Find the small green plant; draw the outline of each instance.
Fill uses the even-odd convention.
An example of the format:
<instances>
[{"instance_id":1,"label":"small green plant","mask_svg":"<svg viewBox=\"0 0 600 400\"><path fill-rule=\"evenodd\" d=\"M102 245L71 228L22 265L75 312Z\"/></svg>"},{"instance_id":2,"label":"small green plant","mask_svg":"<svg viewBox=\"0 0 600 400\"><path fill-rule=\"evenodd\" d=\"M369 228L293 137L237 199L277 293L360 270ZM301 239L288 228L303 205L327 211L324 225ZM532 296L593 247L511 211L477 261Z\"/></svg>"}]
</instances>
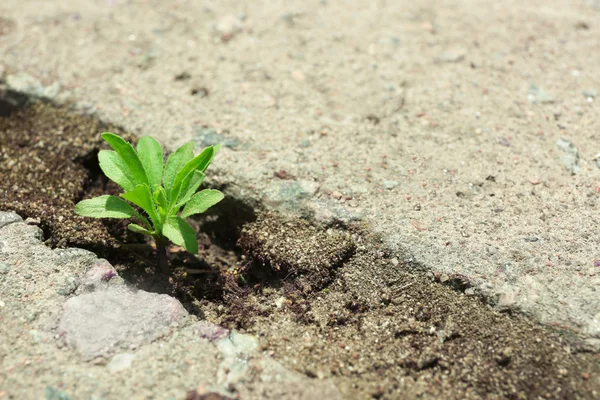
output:
<instances>
[{"instance_id":1,"label":"small green plant","mask_svg":"<svg viewBox=\"0 0 600 400\"><path fill-rule=\"evenodd\" d=\"M205 177L204 172L212 161L220 146L211 146L204 149L198 156L194 157L194 143L186 143L169 156L165 165L162 146L153 138L146 136L139 139L136 151L131 144L115 134L107 132L101 136L115 151L101 150L98 155L100 167L106 176L120 186L125 192L118 196L105 195L81 201L75 207L75 212L82 216L98 218L131 218L138 222L127 225L130 230L152 236L155 240L158 253L159 265L163 271L168 271L167 246L169 240L193 254L198 252L198 244L194 230L184 219L189 216L202 213L223 199L223 194L217 190L208 189L197 192ZM138 206L144 213L137 212L128 202Z\"/></svg>"}]
</instances>

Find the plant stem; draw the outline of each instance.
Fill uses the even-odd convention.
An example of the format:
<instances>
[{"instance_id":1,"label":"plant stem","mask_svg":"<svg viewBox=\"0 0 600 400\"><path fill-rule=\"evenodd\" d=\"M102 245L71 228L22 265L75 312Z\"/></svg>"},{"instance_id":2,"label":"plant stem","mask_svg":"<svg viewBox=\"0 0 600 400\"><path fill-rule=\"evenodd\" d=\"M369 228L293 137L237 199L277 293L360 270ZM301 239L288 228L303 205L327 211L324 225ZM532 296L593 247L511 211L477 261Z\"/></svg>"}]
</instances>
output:
<instances>
[{"instance_id":1,"label":"plant stem","mask_svg":"<svg viewBox=\"0 0 600 400\"><path fill-rule=\"evenodd\" d=\"M156 238L156 243L158 259L158 265L161 272L168 274L169 272L169 268L168 253L167 248L168 242L163 238Z\"/></svg>"}]
</instances>

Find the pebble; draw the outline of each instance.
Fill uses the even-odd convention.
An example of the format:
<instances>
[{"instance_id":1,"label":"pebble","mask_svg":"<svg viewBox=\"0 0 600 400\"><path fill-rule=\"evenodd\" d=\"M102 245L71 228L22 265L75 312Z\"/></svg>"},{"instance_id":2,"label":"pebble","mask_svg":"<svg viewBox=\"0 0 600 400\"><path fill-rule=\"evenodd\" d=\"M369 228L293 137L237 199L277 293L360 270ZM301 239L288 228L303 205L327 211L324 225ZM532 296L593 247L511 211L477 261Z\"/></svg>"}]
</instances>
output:
<instances>
[{"instance_id":1,"label":"pebble","mask_svg":"<svg viewBox=\"0 0 600 400\"><path fill-rule=\"evenodd\" d=\"M462 61L466 56L467 52L466 49L460 48L456 48L454 49L450 49L445 51L436 57L436 62L447 63L454 63Z\"/></svg>"},{"instance_id":2,"label":"pebble","mask_svg":"<svg viewBox=\"0 0 600 400\"><path fill-rule=\"evenodd\" d=\"M116 354L106 366L107 369L112 373L120 372L126 370L130 368L133 360L135 358L135 354L127 353L120 353Z\"/></svg>"},{"instance_id":3,"label":"pebble","mask_svg":"<svg viewBox=\"0 0 600 400\"><path fill-rule=\"evenodd\" d=\"M516 304L517 298L517 292L515 291L509 291L501 293L498 299L498 307L508 307L512 306Z\"/></svg>"},{"instance_id":4,"label":"pebble","mask_svg":"<svg viewBox=\"0 0 600 400\"><path fill-rule=\"evenodd\" d=\"M495 359L498 364L502 366L505 366L509 364L512 358L513 350L511 347L506 347L499 351L499 352Z\"/></svg>"},{"instance_id":5,"label":"pebble","mask_svg":"<svg viewBox=\"0 0 600 400\"><path fill-rule=\"evenodd\" d=\"M69 396L64 392L60 390L54 388L50 386L46 386L45 396L45 400L71 400L71 397Z\"/></svg>"},{"instance_id":6,"label":"pebble","mask_svg":"<svg viewBox=\"0 0 600 400\"><path fill-rule=\"evenodd\" d=\"M240 145L240 141L238 139L229 137L223 134L217 133L216 129L208 127L194 127L194 133L192 139L196 145L202 148L219 144L221 144L225 147L235 150Z\"/></svg>"},{"instance_id":7,"label":"pebble","mask_svg":"<svg viewBox=\"0 0 600 400\"><path fill-rule=\"evenodd\" d=\"M29 333L32 339L35 343L40 343L42 340L42 336L39 330L30 330Z\"/></svg>"},{"instance_id":8,"label":"pebble","mask_svg":"<svg viewBox=\"0 0 600 400\"><path fill-rule=\"evenodd\" d=\"M399 182L397 181L389 180L391 181L384 181L383 184L384 189L389 190L391 190L399 186Z\"/></svg>"},{"instance_id":9,"label":"pebble","mask_svg":"<svg viewBox=\"0 0 600 400\"><path fill-rule=\"evenodd\" d=\"M212 342L213 341L225 338L229 335L229 330L218 325L214 324L204 321L199 321L196 325L196 329L199 336L204 339L207 339Z\"/></svg>"},{"instance_id":10,"label":"pebble","mask_svg":"<svg viewBox=\"0 0 600 400\"><path fill-rule=\"evenodd\" d=\"M69 276L65 278L65 282L60 288L56 289L56 291L59 295L68 296L75 292L77 290L78 286L77 282L77 278L73 276Z\"/></svg>"},{"instance_id":11,"label":"pebble","mask_svg":"<svg viewBox=\"0 0 600 400\"><path fill-rule=\"evenodd\" d=\"M275 300L275 306L279 309L281 309L285 303L286 298L282 296Z\"/></svg>"},{"instance_id":12,"label":"pebble","mask_svg":"<svg viewBox=\"0 0 600 400\"><path fill-rule=\"evenodd\" d=\"M219 35L222 41L226 42L232 39L235 35L239 33L243 30L244 24L243 20L233 15L226 15L218 20L214 27L215 30Z\"/></svg>"},{"instance_id":13,"label":"pebble","mask_svg":"<svg viewBox=\"0 0 600 400\"><path fill-rule=\"evenodd\" d=\"M572 141L567 139L561 138L556 141L557 146L566 154L563 157L563 163L567 170L573 175L577 173L580 169L579 164L579 153L577 148Z\"/></svg>"},{"instance_id":14,"label":"pebble","mask_svg":"<svg viewBox=\"0 0 600 400\"><path fill-rule=\"evenodd\" d=\"M539 103L540 104L550 104L555 102L554 97L543 89L542 87L539 87L532 83L529 88L528 94L527 98L530 103L535 104Z\"/></svg>"},{"instance_id":15,"label":"pebble","mask_svg":"<svg viewBox=\"0 0 600 400\"><path fill-rule=\"evenodd\" d=\"M11 268L9 264L5 262L0 262L0 274L7 274L9 273Z\"/></svg>"},{"instance_id":16,"label":"pebble","mask_svg":"<svg viewBox=\"0 0 600 400\"><path fill-rule=\"evenodd\" d=\"M587 89L582 91L583 96L584 96L587 98L594 98L598 97L599 93L598 90L594 89Z\"/></svg>"},{"instance_id":17,"label":"pebble","mask_svg":"<svg viewBox=\"0 0 600 400\"><path fill-rule=\"evenodd\" d=\"M30 279L32 278L32 274L30 273L26 273L25 275L24 273L24 278L26 279Z\"/></svg>"},{"instance_id":18,"label":"pebble","mask_svg":"<svg viewBox=\"0 0 600 400\"><path fill-rule=\"evenodd\" d=\"M167 295L146 292L142 290L134 291L126 287L117 286L72 297L66 301L63 307L63 314L59 323L58 332L68 346L89 359L106 355L117 347L126 348L138 347L143 344L150 342L160 336L162 330L180 322L187 314L180 302Z\"/></svg>"}]
</instances>

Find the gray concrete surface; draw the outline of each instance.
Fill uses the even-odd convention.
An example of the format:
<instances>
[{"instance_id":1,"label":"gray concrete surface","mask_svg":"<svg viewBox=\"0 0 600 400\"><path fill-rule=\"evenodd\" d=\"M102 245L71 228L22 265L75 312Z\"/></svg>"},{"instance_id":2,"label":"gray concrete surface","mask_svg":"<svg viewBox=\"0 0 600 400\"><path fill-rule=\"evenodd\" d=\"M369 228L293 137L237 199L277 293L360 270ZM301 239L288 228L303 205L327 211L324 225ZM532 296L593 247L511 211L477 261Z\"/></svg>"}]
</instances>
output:
<instances>
[{"instance_id":1,"label":"gray concrete surface","mask_svg":"<svg viewBox=\"0 0 600 400\"><path fill-rule=\"evenodd\" d=\"M433 271L465 274L496 306L520 310L547 324L567 325L597 342L600 338L600 242L598 204L600 193L599 128L600 52L596 51L600 29L600 4L596 1L450 1L441 3L422 0L408 2L334 1L275 1L249 2L69 0L59 2L4 0L0 4L0 74L8 87L52 98L117 123L139 134L153 135L171 149L191 139L204 145L216 140L228 144L215 161L211 182L230 183L243 196L262 199L267 205L309 215L320 221L353 220L381 236L384 244ZM292 180L282 180L273 174L293 176Z\"/></svg>"}]
</instances>

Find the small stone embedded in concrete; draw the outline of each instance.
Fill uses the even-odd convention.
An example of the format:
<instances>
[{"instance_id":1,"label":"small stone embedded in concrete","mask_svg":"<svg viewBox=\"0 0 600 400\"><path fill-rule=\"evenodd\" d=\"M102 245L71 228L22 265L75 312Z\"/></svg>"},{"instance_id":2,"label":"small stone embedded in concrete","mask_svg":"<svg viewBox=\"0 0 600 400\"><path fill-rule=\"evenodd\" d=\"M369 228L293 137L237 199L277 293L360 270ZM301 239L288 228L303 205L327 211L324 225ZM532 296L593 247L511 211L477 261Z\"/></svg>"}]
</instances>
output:
<instances>
[{"instance_id":1,"label":"small stone embedded in concrete","mask_svg":"<svg viewBox=\"0 0 600 400\"><path fill-rule=\"evenodd\" d=\"M235 150L240 144L238 139L229 137L223 134L219 134L214 128L196 127L194 129L194 133L193 140L195 144L201 148L221 144L225 147L230 148Z\"/></svg>"},{"instance_id":2,"label":"small stone embedded in concrete","mask_svg":"<svg viewBox=\"0 0 600 400\"><path fill-rule=\"evenodd\" d=\"M120 353L115 355L107 365L106 368L112 373L120 372L126 370L131 367L132 362L135 358L135 354L127 353Z\"/></svg>"},{"instance_id":3,"label":"small stone embedded in concrete","mask_svg":"<svg viewBox=\"0 0 600 400\"><path fill-rule=\"evenodd\" d=\"M225 338L229 334L229 330L218 325L214 324L204 321L199 321L196 325L197 332L201 338L208 339L209 341L213 341Z\"/></svg>"},{"instance_id":4,"label":"small stone embedded in concrete","mask_svg":"<svg viewBox=\"0 0 600 400\"><path fill-rule=\"evenodd\" d=\"M69 396L64 392L58 389L49 386L46 388L45 395L45 400L71 400L71 397Z\"/></svg>"},{"instance_id":5,"label":"small stone embedded in concrete","mask_svg":"<svg viewBox=\"0 0 600 400\"><path fill-rule=\"evenodd\" d=\"M519 289L508 289L499 294L497 305L500 309L510 308L516 304L519 292Z\"/></svg>"},{"instance_id":6,"label":"small stone embedded in concrete","mask_svg":"<svg viewBox=\"0 0 600 400\"><path fill-rule=\"evenodd\" d=\"M67 276L64 281L64 284L57 289L56 290L57 293L64 296L68 296L72 294L77 290L78 286L77 282L77 278L73 276Z\"/></svg>"},{"instance_id":7,"label":"small stone embedded in concrete","mask_svg":"<svg viewBox=\"0 0 600 400\"><path fill-rule=\"evenodd\" d=\"M454 63L462 61L465 57L467 53L466 49L462 48L456 48L452 49L448 49L436 57L436 61L440 63Z\"/></svg>"},{"instance_id":8,"label":"small stone embedded in concrete","mask_svg":"<svg viewBox=\"0 0 600 400\"><path fill-rule=\"evenodd\" d=\"M391 181L384 181L383 184L384 189L388 190L392 190L398 186L399 186L399 182L397 181L393 181L393 180Z\"/></svg>"},{"instance_id":9,"label":"small stone embedded in concrete","mask_svg":"<svg viewBox=\"0 0 600 400\"><path fill-rule=\"evenodd\" d=\"M574 175L580 170L579 163L579 152L577 148L572 141L568 140L569 139L559 138L556 143L559 148L565 153L563 157L563 163L565 167L570 173Z\"/></svg>"},{"instance_id":10,"label":"small stone embedded in concrete","mask_svg":"<svg viewBox=\"0 0 600 400\"><path fill-rule=\"evenodd\" d=\"M221 17L214 26L214 29L220 37L223 42L227 42L233 38L236 35L241 32L244 26L243 18L233 15L226 15Z\"/></svg>"},{"instance_id":11,"label":"small stone embedded in concrete","mask_svg":"<svg viewBox=\"0 0 600 400\"><path fill-rule=\"evenodd\" d=\"M81 280L79 286L86 291L93 291L100 287L106 286L107 284L113 277L118 276L116 269L105 259L98 259L92 266Z\"/></svg>"},{"instance_id":12,"label":"small stone embedded in concrete","mask_svg":"<svg viewBox=\"0 0 600 400\"><path fill-rule=\"evenodd\" d=\"M7 212L0 211L0 228L1 228L8 225L12 223L19 222L23 221L23 219L17 214L11 211Z\"/></svg>"},{"instance_id":13,"label":"small stone embedded in concrete","mask_svg":"<svg viewBox=\"0 0 600 400\"><path fill-rule=\"evenodd\" d=\"M5 262L0 262L0 274L2 274L4 275L9 273L11 268L9 264Z\"/></svg>"},{"instance_id":14,"label":"small stone embedded in concrete","mask_svg":"<svg viewBox=\"0 0 600 400\"><path fill-rule=\"evenodd\" d=\"M118 348L130 349L155 340L169 328L171 324L180 322L187 314L182 305L176 300L170 296L132 290L122 286L118 286L100 291L93 292L70 298L64 305L64 311L59 324L59 333L69 347L90 359L99 356L105 356Z\"/></svg>"},{"instance_id":15,"label":"small stone embedded in concrete","mask_svg":"<svg viewBox=\"0 0 600 400\"><path fill-rule=\"evenodd\" d=\"M550 104L555 102L554 97L550 94L544 89L532 83L529 88L528 94L527 98L530 103L535 104Z\"/></svg>"},{"instance_id":16,"label":"small stone embedded in concrete","mask_svg":"<svg viewBox=\"0 0 600 400\"><path fill-rule=\"evenodd\" d=\"M250 369L247 362L249 355L258 349L258 341L254 336L243 334L233 331L229 336L220 340L216 344L223 357L223 361L219 369L217 377L220 383L224 383L228 386L236 383L244 379Z\"/></svg>"}]
</instances>

